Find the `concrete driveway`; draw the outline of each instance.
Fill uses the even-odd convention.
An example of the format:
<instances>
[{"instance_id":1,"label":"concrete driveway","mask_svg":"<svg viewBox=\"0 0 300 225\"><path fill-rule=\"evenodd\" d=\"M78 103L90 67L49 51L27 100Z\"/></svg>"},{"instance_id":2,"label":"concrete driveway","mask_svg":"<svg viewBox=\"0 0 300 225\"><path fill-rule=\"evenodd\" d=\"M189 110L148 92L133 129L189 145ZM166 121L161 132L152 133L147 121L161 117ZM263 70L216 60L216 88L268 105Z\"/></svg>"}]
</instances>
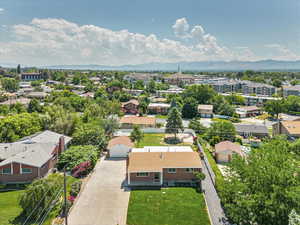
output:
<instances>
[{"instance_id":1,"label":"concrete driveway","mask_svg":"<svg viewBox=\"0 0 300 225\"><path fill-rule=\"evenodd\" d=\"M125 225L126 221L128 204L130 193L128 190L124 190L122 187L125 182L126 164L126 159L120 159L112 160L108 159L102 159L96 166L95 171L85 187L69 216L69 225Z\"/></svg>"}]
</instances>

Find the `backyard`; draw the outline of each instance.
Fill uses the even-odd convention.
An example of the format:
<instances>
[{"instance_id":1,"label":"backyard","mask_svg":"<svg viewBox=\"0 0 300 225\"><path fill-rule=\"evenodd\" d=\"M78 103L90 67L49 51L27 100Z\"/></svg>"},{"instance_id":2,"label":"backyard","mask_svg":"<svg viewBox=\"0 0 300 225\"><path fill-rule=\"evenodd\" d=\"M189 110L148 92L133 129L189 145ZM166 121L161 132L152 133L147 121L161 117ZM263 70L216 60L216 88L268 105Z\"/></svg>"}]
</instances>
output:
<instances>
[{"instance_id":1,"label":"backyard","mask_svg":"<svg viewBox=\"0 0 300 225\"><path fill-rule=\"evenodd\" d=\"M143 138L140 142L136 144L137 145L135 146L140 148L146 146L164 146L171 145L164 142L165 134L153 134L145 133ZM176 145L183 146L192 145L192 143L183 142ZM173 143L172 145L174 145Z\"/></svg>"},{"instance_id":2,"label":"backyard","mask_svg":"<svg viewBox=\"0 0 300 225\"><path fill-rule=\"evenodd\" d=\"M156 190L135 190L131 191L130 199L128 208L127 221L127 225L179 225L183 224L188 225L210 225L210 221L208 215L204 198L202 193L198 193L194 188L167 188L166 189Z\"/></svg>"}]
</instances>

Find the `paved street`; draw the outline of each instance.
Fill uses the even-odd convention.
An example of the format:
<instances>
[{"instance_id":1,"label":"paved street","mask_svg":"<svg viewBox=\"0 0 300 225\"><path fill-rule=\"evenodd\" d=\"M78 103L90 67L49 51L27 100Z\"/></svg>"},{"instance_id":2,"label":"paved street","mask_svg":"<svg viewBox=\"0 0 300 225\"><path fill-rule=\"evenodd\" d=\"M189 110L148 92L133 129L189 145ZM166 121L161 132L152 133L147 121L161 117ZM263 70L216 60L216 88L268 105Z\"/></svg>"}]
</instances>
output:
<instances>
[{"instance_id":1,"label":"paved street","mask_svg":"<svg viewBox=\"0 0 300 225\"><path fill-rule=\"evenodd\" d=\"M127 210L130 193L129 191L125 191L121 188L125 178L126 168L126 159L121 159L119 160L101 160L96 166L94 173L88 182L85 188L70 214L69 219L69 225L126 225Z\"/></svg>"}]
</instances>

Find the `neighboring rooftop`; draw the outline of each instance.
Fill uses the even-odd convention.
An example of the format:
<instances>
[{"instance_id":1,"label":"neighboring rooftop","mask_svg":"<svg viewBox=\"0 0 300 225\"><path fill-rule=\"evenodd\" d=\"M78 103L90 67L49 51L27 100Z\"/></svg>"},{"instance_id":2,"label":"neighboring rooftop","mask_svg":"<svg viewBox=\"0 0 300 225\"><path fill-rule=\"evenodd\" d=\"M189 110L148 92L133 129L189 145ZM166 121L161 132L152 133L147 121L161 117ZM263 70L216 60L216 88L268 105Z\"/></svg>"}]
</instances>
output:
<instances>
[{"instance_id":1,"label":"neighboring rooftop","mask_svg":"<svg viewBox=\"0 0 300 225\"><path fill-rule=\"evenodd\" d=\"M0 163L0 166L8 164L12 162L17 162L32 166L41 167L45 163L51 158L54 151L59 142L59 140L63 135L50 131L44 131L24 138L16 142L12 143L0 143L0 159L5 160ZM64 140L65 144L69 143L72 137L64 136Z\"/></svg>"},{"instance_id":2,"label":"neighboring rooftop","mask_svg":"<svg viewBox=\"0 0 300 225\"><path fill-rule=\"evenodd\" d=\"M120 137L115 137L110 140L108 144L107 149L109 149L115 146L116 145L124 145L130 147L134 147L134 144L128 136L118 136Z\"/></svg>"},{"instance_id":3,"label":"neighboring rooftop","mask_svg":"<svg viewBox=\"0 0 300 225\"><path fill-rule=\"evenodd\" d=\"M131 103L131 104L138 105L139 105L139 104L138 100L134 99L132 99L126 102L122 103L122 106L124 106Z\"/></svg>"},{"instance_id":4,"label":"neighboring rooftop","mask_svg":"<svg viewBox=\"0 0 300 225\"><path fill-rule=\"evenodd\" d=\"M240 133L249 133L264 134L268 134L268 129L265 125L261 124L248 124L242 123L238 123L233 125L235 126L237 132Z\"/></svg>"},{"instance_id":5,"label":"neighboring rooftop","mask_svg":"<svg viewBox=\"0 0 300 225\"><path fill-rule=\"evenodd\" d=\"M198 106L198 110L213 110L213 105L201 104L199 105Z\"/></svg>"},{"instance_id":6,"label":"neighboring rooftop","mask_svg":"<svg viewBox=\"0 0 300 225\"><path fill-rule=\"evenodd\" d=\"M125 116L121 118L120 121L121 125L122 123L129 124L143 124L148 125L146 124L153 125L157 122L156 121L155 117L147 117L131 116Z\"/></svg>"},{"instance_id":7,"label":"neighboring rooftop","mask_svg":"<svg viewBox=\"0 0 300 225\"><path fill-rule=\"evenodd\" d=\"M239 154L242 154L241 146L238 144L236 144L230 141L224 141L222 142L221 142L215 145L215 149L216 153L221 152L227 151L230 150L235 152Z\"/></svg>"},{"instance_id":8,"label":"neighboring rooftop","mask_svg":"<svg viewBox=\"0 0 300 225\"><path fill-rule=\"evenodd\" d=\"M289 134L293 135L300 134L300 121L282 121L281 123L283 127L287 130Z\"/></svg>"}]
</instances>

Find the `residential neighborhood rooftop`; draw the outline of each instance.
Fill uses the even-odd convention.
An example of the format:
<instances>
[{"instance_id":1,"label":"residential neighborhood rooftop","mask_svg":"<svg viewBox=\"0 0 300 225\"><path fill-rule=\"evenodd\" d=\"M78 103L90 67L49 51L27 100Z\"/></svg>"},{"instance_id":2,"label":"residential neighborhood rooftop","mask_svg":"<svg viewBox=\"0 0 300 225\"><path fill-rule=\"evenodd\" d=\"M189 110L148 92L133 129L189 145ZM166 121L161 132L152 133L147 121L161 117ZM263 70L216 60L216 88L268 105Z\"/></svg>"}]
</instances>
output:
<instances>
[{"instance_id":1,"label":"residential neighborhood rooftop","mask_svg":"<svg viewBox=\"0 0 300 225\"><path fill-rule=\"evenodd\" d=\"M152 125L155 124L156 120L155 117L147 117L131 116L125 116L121 118L119 122L121 123L130 124L148 124Z\"/></svg>"}]
</instances>

